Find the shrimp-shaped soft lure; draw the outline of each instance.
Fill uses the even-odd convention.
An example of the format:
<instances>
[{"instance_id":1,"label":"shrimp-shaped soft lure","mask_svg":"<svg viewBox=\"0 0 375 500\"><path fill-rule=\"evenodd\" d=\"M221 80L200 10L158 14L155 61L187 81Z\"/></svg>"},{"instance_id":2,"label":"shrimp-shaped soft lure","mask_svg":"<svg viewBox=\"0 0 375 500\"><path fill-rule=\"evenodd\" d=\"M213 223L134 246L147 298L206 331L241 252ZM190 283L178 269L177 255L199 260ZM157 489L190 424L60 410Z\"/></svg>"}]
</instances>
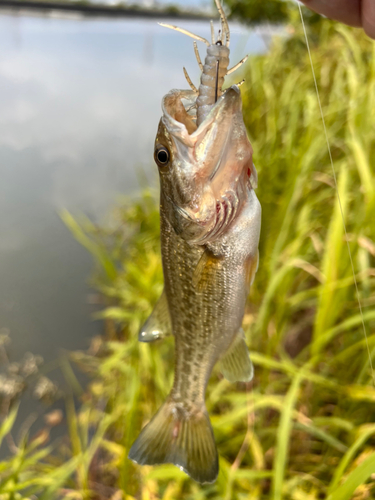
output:
<instances>
[{"instance_id":1,"label":"shrimp-shaped soft lure","mask_svg":"<svg viewBox=\"0 0 375 500\"><path fill-rule=\"evenodd\" d=\"M216 38L213 23L211 20L211 43L205 38L173 25L158 23L162 26L178 31L206 44L208 49L203 66L199 53L196 41L194 41L194 50L197 61L202 72L199 89L197 89L191 80L185 68L183 70L187 81L192 90L197 94L196 104L197 108L197 127L202 123L217 100L222 95L223 91L224 78L236 70L247 60L248 56L246 56L234 66L228 70L229 60L229 56L230 32L226 16L219 0L215 0L221 19L221 27ZM242 80L238 85L243 84Z\"/></svg>"}]
</instances>

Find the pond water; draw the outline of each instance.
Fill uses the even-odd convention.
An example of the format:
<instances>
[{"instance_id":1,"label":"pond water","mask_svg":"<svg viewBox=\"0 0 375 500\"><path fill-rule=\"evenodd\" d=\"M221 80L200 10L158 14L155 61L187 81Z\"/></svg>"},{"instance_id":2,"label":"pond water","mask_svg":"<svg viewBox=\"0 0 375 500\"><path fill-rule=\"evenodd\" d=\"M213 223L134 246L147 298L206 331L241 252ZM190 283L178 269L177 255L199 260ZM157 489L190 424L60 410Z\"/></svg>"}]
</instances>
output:
<instances>
[{"instance_id":1,"label":"pond water","mask_svg":"<svg viewBox=\"0 0 375 500\"><path fill-rule=\"evenodd\" d=\"M87 298L90 291L87 282L92 265L91 257L74 240L59 218L58 212L63 206L75 214L84 213L95 219L102 218L119 197L139 189L139 171L153 184L157 184L156 171L152 159L154 137L160 115L160 100L171 88L187 88L181 66L186 66L194 82L198 83L199 73L190 39L161 27L153 20L113 20L74 18L42 18L0 14L0 328L9 329L12 341L10 352L12 359L19 359L27 351L42 355L46 361L54 359L62 349L79 349L87 347L91 337L100 331L100 324L91 320L92 310ZM235 24L232 28L232 62L236 62L245 54L266 51L266 38L260 34ZM206 22L179 22L187 29L207 37L210 29Z\"/></svg>"}]
</instances>

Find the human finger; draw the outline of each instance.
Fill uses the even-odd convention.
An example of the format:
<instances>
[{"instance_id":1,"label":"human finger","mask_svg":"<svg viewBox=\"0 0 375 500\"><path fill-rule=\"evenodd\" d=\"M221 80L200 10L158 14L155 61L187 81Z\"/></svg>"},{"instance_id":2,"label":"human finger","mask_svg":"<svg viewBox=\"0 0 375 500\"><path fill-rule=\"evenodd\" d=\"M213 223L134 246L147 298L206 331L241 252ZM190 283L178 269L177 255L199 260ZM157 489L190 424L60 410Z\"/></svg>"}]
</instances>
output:
<instances>
[{"instance_id":1,"label":"human finger","mask_svg":"<svg viewBox=\"0 0 375 500\"><path fill-rule=\"evenodd\" d=\"M362 9L361 13L362 19L362 24L365 31L368 36L375 39L375 4L374 0L362 0Z\"/></svg>"},{"instance_id":2,"label":"human finger","mask_svg":"<svg viewBox=\"0 0 375 500\"><path fill-rule=\"evenodd\" d=\"M351 26L362 26L361 5L361 0L301 0L305 5L312 10L327 17L344 23ZM372 6L368 8L374 9L374 0L363 0Z\"/></svg>"}]
</instances>

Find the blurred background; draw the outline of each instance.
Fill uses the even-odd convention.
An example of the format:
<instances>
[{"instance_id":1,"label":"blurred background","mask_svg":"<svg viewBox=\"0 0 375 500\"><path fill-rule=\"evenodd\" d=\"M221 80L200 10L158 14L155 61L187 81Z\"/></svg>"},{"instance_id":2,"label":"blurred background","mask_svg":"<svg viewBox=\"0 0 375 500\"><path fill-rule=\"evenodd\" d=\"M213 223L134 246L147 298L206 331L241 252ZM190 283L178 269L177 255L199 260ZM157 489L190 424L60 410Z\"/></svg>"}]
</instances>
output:
<instances>
[{"instance_id":1,"label":"blurred background","mask_svg":"<svg viewBox=\"0 0 375 500\"><path fill-rule=\"evenodd\" d=\"M244 117L259 175L258 197L263 207L259 270L251 290L243 324L255 369L254 382L230 385L215 368L207 392L207 403L220 455L220 476L214 485L199 486L174 466L138 467L126 458L133 440L168 395L173 379L173 338L152 345L138 344L137 333L161 294L163 283L160 259L157 174L152 157L162 98L171 88L187 88L182 69L184 65L197 86L200 78L191 39L156 24L163 20L208 38L210 18L218 19L211 0L149 1L134 3L72 1L0 0L0 500L105 499L117 500L146 499L363 500L375 498L375 398L373 360L375 353L375 141L372 111L375 104L375 45L358 29L346 27L303 9L341 200L340 208L297 2L285 0L225 0L224 5L230 18L232 65L249 53L249 61L227 81L227 85L246 79L242 92ZM351 252L358 291L356 295L348 246Z\"/></svg>"}]
</instances>

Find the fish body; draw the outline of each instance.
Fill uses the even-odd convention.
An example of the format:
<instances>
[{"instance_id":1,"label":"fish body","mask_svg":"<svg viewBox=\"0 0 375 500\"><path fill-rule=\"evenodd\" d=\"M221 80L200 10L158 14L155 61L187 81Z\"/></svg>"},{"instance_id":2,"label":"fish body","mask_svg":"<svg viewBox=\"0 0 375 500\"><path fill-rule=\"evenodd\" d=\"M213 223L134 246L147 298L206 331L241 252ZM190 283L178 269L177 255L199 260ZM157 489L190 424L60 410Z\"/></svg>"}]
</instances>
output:
<instances>
[{"instance_id":1,"label":"fish body","mask_svg":"<svg viewBox=\"0 0 375 500\"><path fill-rule=\"evenodd\" d=\"M205 390L214 365L220 360L223 374L230 381L250 381L254 373L241 327L247 297L258 266L258 245L260 232L261 208L254 190L257 182L256 172L252 160L252 150L243 121L241 97L238 86L232 86L207 107L207 100L203 103L206 107L202 119L196 92L175 90L165 96L162 103L163 116L160 122L155 142L155 159L159 169L161 190L160 199L161 243L164 282L164 292L153 313L140 332L140 340L151 342L171 330L175 339L175 374L173 386L166 401L141 433L130 450L129 457L139 464L174 463L200 483L213 482L218 475L218 457L212 429L205 405Z\"/></svg>"},{"instance_id":2,"label":"fish body","mask_svg":"<svg viewBox=\"0 0 375 500\"><path fill-rule=\"evenodd\" d=\"M257 247L260 225L260 206L254 191L250 191L246 205L242 209L235 224L217 241L215 247L209 250L199 245L192 246L176 234L163 210L163 199L161 203L161 238L166 297L167 297L175 342L175 377L171 395L172 399L188 408L191 404L204 405L204 394L209 377L214 366L219 359L228 349L240 330L250 284L257 265ZM205 259L208 254L199 284L195 284L196 278L195 273L201 259Z\"/></svg>"}]
</instances>

